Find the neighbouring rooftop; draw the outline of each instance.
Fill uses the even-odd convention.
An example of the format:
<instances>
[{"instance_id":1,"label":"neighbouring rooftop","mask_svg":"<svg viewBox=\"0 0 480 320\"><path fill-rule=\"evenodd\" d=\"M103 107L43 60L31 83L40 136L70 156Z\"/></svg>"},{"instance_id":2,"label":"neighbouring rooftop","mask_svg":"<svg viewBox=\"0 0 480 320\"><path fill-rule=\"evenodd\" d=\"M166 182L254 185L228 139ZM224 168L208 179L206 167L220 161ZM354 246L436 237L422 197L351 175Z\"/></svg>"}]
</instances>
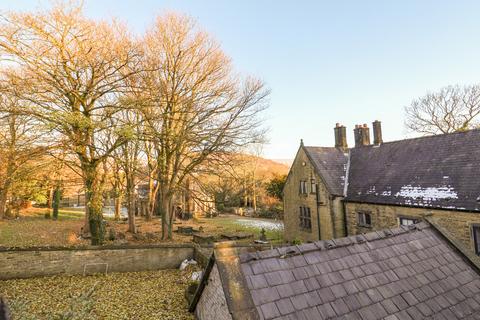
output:
<instances>
[{"instance_id":1,"label":"neighbouring rooftop","mask_svg":"<svg viewBox=\"0 0 480 320\"><path fill-rule=\"evenodd\" d=\"M459 250L432 224L424 222L419 224L332 240L323 241L262 251L239 254L230 248L216 250L215 255L229 309L235 314L255 314L247 319L399 319L478 319L480 312L480 271L477 261L472 261ZM241 279L235 279L236 289L229 285L229 277L237 277L240 273ZM228 249L228 254L220 251Z\"/></svg>"},{"instance_id":2,"label":"neighbouring rooftop","mask_svg":"<svg viewBox=\"0 0 480 320\"><path fill-rule=\"evenodd\" d=\"M474 211L480 211L480 129L462 132L409 139L384 143L361 145L349 149L341 148L303 147L318 173L324 178L327 186L332 194L345 196L346 201L443 209Z\"/></svg>"}]
</instances>

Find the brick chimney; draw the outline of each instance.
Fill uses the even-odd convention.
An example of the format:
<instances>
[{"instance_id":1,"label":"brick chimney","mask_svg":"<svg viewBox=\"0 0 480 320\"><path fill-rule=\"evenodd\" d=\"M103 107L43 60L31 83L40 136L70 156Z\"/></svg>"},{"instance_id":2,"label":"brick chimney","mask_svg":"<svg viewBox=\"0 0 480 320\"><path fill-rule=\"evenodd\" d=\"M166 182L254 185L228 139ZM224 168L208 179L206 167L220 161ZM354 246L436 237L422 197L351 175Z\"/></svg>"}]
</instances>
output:
<instances>
[{"instance_id":1,"label":"brick chimney","mask_svg":"<svg viewBox=\"0 0 480 320\"><path fill-rule=\"evenodd\" d=\"M335 147L338 148L345 150L349 149L348 148L346 133L346 127L337 123L334 129L335 139Z\"/></svg>"},{"instance_id":2,"label":"brick chimney","mask_svg":"<svg viewBox=\"0 0 480 320\"><path fill-rule=\"evenodd\" d=\"M377 120L376 120L372 123L373 127L374 145L379 145L383 143L382 135L381 122Z\"/></svg>"},{"instance_id":3,"label":"brick chimney","mask_svg":"<svg viewBox=\"0 0 480 320\"><path fill-rule=\"evenodd\" d=\"M366 123L362 125L356 125L354 130L355 146L355 147L366 146L370 145L370 136L369 129Z\"/></svg>"}]
</instances>

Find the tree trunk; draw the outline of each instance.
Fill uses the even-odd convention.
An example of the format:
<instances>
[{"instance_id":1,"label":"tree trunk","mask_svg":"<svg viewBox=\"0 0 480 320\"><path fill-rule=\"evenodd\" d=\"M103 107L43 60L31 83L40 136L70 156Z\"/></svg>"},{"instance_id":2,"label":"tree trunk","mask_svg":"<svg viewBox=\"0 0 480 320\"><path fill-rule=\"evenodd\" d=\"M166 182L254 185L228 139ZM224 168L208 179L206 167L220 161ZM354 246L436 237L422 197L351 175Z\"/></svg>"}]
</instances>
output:
<instances>
[{"instance_id":1,"label":"tree trunk","mask_svg":"<svg viewBox=\"0 0 480 320\"><path fill-rule=\"evenodd\" d=\"M58 219L59 207L60 202L61 190L59 186L56 186L54 191L53 196L52 207L53 211L52 215L53 219L57 220Z\"/></svg>"},{"instance_id":2,"label":"tree trunk","mask_svg":"<svg viewBox=\"0 0 480 320\"><path fill-rule=\"evenodd\" d=\"M152 220L153 213L155 212L155 206L156 198L155 185L153 180L151 176L149 176L148 179L148 197L147 210L145 218L145 220L149 221Z\"/></svg>"},{"instance_id":3,"label":"tree trunk","mask_svg":"<svg viewBox=\"0 0 480 320\"><path fill-rule=\"evenodd\" d=\"M160 208L162 223L162 238L163 240L168 239L172 239L172 221L171 216L173 213L171 209L171 205L172 201L171 197L166 190L162 190L158 193L160 193Z\"/></svg>"},{"instance_id":4,"label":"tree trunk","mask_svg":"<svg viewBox=\"0 0 480 320\"><path fill-rule=\"evenodd\" d=\"M119 219L120 221L121 211L122 198L120 193L119 192L115 198L115 204L114 215L114 219L118 221Z\"/></svg>"},{"instance_id":5,"label":"tree trunk","mask_svg":"<svg viewBox=\"0 0 480 320\"><path fill-rule=\"evenodd\" d=\"M47 207L51 209L52 207L53 209L53 205L54 191L55 189L52 187L51 186L48 190L48 196L47 203Z\"/></svg>"},{"instance_id":6,"label":"tree trunk","mask_svg":"<svg viewBox=\"0 0 480 320\"><path fill-rule=\"evenodd\" d=\"M6 188L0 190L0 220L4 218L5 216L6 210L7 192Z\"/></svg>"},{"instance_id":7,"label":"tree trunk","mask_svg":"<svg viewBox=\"0 0 480 320\"><path fill-rule=\"evenodd\" d=\"M128 232L135 233L137 232L135 222L135 214L134 183L133 178L131 173L127 171L126 174L126 183L127 203L128 217L129 225Z\"/></svg>"},{"instance_id":8,"label":"tree trunk","mask_svg":"<svg viewBox=\"0 0 480 320\"><path fill-rule=\"evenodd\" d=\"M105 235L105 228L102 211L103 207L103 198L97 172L97 166L90 164L86 164L84 167L84 175L86 191L85 193L86 201L86 210L89 230L91 234L91 245L99 245L103 244Z\"/></svg>"}]
</instances>

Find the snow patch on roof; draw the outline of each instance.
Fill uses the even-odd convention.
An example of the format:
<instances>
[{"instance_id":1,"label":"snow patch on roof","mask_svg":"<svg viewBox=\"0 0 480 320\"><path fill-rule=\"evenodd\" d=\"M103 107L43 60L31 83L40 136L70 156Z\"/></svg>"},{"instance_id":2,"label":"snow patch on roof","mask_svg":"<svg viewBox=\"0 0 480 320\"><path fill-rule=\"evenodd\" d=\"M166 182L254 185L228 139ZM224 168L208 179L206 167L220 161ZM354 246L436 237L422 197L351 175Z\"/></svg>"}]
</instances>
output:
<instances>
[{"instance_id":1,"label":"snow patch on roof","mask_svg":"<svg viewBox=\"0 0 480 320\"><path fill-rule=\"evenodd\" d=\"M457 193L452 186L433 187L429 187L425 188L412 186L411 185L407 185L401 187L400 191L395 194L396 197L400 197L414 199L421 199L424 201L429 202L438 200L443 199L458 199Z\"/></svg>"}]
</instances>

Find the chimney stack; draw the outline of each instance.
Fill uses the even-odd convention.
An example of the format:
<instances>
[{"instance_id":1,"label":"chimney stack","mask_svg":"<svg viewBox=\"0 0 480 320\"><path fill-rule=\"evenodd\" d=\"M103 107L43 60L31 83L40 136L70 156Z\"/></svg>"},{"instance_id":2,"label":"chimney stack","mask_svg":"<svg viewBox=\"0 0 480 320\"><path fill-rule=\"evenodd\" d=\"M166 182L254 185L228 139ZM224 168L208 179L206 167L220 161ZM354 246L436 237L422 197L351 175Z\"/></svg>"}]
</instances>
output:
<instances>
[{"instance_id":1,"label":"chimney stack","mask_svg":"<svg viewBox=\"0 0 480 320\"><path fill-rule=\"evenodd\" d=\"M335 147L338 148L345 150L349 149L348 148L346 133L346 127L337 123L334 129L335 139Z\"/></svg>"},{"instance_id":2,"label":"chimney stack","mask_svg":"<svg viewBox=\"0 0 480 320\"><path fill-rule=\"evenodd\" d=\"M377 120L376 120L372 123L373 127L374 145L379 145L383 143L382 135L381 122Z\"/></svg>"},{"instance_id":3,"label":"chimney stack","mask_svg":"<svg viewBox=\"0 0 480 320\"><path fill-rule=\"evenodd\" d=\"M370 136L369 129L366 123L362 125L356 125L354 130L355 146L355 147L366 146L370 145Z\"/></svg>"}]
</instances>

